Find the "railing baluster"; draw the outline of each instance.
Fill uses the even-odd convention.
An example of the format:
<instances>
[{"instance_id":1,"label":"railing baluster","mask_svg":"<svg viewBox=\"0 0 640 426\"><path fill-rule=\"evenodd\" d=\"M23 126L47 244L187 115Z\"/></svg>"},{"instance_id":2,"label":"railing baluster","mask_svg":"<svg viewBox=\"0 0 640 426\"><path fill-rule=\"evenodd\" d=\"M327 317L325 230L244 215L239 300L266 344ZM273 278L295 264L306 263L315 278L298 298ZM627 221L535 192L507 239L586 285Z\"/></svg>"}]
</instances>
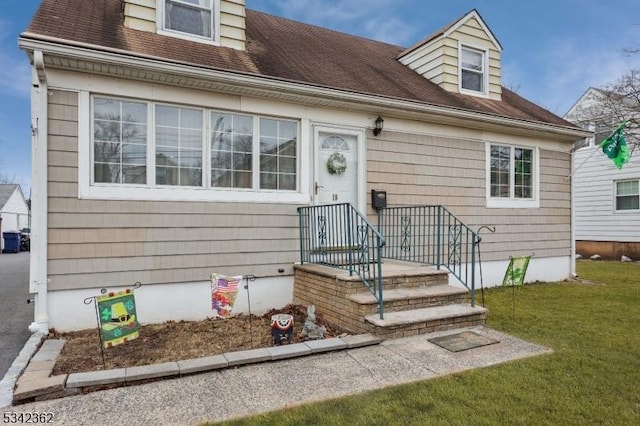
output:
<instances>
[{"instance_id":1,"label":"railing baluster","mask_svg":"<svg viewBox=\"0 0 640 426\"><path fill-rule=\"evenodd\" d=\"M348 271L350 275L357 274L365 285L377 299L380 313L380 318L383 319L383 305L381 263L383 257L382 251L386 241L380 232L380 226L384 219L380 217L377 229L349 203L329 205L302 207L298 208L300 245L300 262L323 264Z\"/></svg>"},{"instance_id":2,"label":"railing baluster","mask_svg":"<svg viewBox=\"0 0 640 426\"><path fill-rule=\"evenodd\" d=\"M480 241L477 234L444 207L438 206L422 206L394 207L383 209L378 212L378 231L386 238L387 244L381 252L385 258L424 263L434 265L439 269L443 267L447 269L471 291L471 301L475 304L475 278L476 246Z\"/></svg>"},{"instance_id":3,"label":"railing baluster","mask_svg":"<svg viewBox=\"0 0 640 426\"><path fill-rule=\"evenodd\" d=\"M385 258L424 263L446 268L471 291L471 303L475 305L475 276L476 246L480 240L475 232L442 206L417 206L388 208L379 211L377 227L372 226L365 217L349 204L304 207L298 208L301 263L322 263L335 267L348 270L351 275L355 272L378 300L381 319L383 314L381 259Z\"/></svg>"}]
</instances>

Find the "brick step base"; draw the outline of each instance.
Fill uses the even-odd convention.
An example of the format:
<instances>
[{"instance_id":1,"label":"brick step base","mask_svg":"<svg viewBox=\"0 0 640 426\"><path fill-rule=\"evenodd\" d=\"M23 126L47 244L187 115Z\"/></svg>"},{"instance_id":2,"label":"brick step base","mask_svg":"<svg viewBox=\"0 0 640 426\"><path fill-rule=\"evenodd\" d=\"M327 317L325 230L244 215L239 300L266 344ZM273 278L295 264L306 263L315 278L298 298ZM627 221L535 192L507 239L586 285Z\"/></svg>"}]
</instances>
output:
<instances>
[{"instance_id":1,"label":"brick step base","mask_svg":"<svg viewBox=\"0 0 640 426\"><path fill-rule=\"evenodd\" d=\"M468 302L468 290L450 285L431 285L433 286L422 287L400 288L389 290L383 289L384 308L384 312L391 312L408 310L454 304L463 304ZM377 299L370 292L353 294L349 295L348 299L361 306L362 310L371 314L379 312Z\"/></svg>"},{"instance_id":2,"label":"brick step base","mask_svg":"<svg viewBox=\"0 0 640 426\"><path fill-rule=\"evenodd\" d=\"M384 311L384 320L379 324L378 304L357 275L338 269L313 264L295 265L294 302L304 305L315 305L318 313L323 319L339 328L356 334L371 333L383 339L407 336L441 330L486 324L486 311L482 308L472 308L467 305L469 295L467 290L448 285L448 273L428 266L386 261L382 264Z\"/></svg>"},{"instance_id":3,"label":"brick step base","mask_svg":"<svg viewBox=\"0 0 640 426\"><path fill-rule=\"evenodd\" d=\"M429 333L433 332L479 325L484 325L486 321L487 310L482 307L458 304L441 306L394 312L385 312L384 319L380 319L378 314L369 315L364 318L367 323L373 326L372 333L384 339L396 338Z\"/></svg>"}]
</instances>

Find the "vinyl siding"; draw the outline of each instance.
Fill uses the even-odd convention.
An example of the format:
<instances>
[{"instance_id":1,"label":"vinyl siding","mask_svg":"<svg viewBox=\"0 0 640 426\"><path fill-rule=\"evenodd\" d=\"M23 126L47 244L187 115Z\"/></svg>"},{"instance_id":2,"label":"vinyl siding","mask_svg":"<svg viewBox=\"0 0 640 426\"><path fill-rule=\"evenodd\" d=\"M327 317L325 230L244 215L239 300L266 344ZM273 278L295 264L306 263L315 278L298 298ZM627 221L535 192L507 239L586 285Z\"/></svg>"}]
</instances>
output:
<instances>
[{"instance_id":1,"label":"vinyl siding","mask_svg":"<svg viewBox=\"0 0 640 426\"><path fill-rule=\"evenodd\" d=\"M127 27L141 31L154 32L156 31L156 0L125 0L124 9L124 23Z\"/></svg>"},{"instance_id":2,"label":"vinyl siding","mask_svg":"<svg viewBox=\"0 0 640 426\"><path fill-rule=\"evenodd\" d=\"M489 82L488 93L489 97L500 100L502 91L501 82L501 54L493 45L477 20L474 18L467 20L467 21L449 36L450 38L460 42L471 47L482 47L488 50L488 54L487 61ZM455 71L456 77L458 72L457 67Z\"/></svg>"},{"instance_id":3,"label":"vinyl siding","mask_svg":"<svg viewBox=\"0 0 640 426\"><path fill-rule=\"evenodd\" d=\"M423 76L446 90L453 92L459 92L459 47L460 43L473 47L487 49L488 53L488 97L495 99L501 99L502 88L501 83L501 53L497 49L476 18L472 16L446 37L437 38L422 46L407 55L400 58L401 62Z\"/></svg>"},{"instance_id":4,"label":"vinyl siding","mask_svg":"<svg viewBox=\"0 0 640 426\"><path fill-rule=\"evenodd\" d=\"M51 290L111 287L139 282L145 284L182 283L207 280L212 271L228 274L252 274L259 277L291 275L293 263L298 259L297 204L196 202L78 199L78 93L52 89L49 99L48 270ZM570 255L570 190L568 153L540 149L541 191L540 209L486 209L485 141L503 143L511 137L407 121L389 120L390 126L379 137L367 139L367 194L372 189L387 190L390 205L443 204L473 229L486 225L496 226L497 233L483 235L482 260L506 260L511 255L536 253L536 257L557 257ZM306 121L324 117L324 122L344 120L344 125L368 125L371 117L336 111L316 112ZM546 142L517 136L513 144L543 146ZM375 222L375 216L369 206L370 217ZM411 134L398 130L411 128ZM433 136L434 132L449 136Z\"/></svg>"},{"instance_id":5,"label":"vinyl siding","mask_svg":"<svg viewBox=\"0 0 640 426\"><path fill-rule=\"evenodd\" d=\"M453 92L459 92L459 85L458 68L459 58L458 41L450 37L443 40L443 46L444 44L443 53L444 53L441 67L440 68L441 77L443 82L441 85L444 89Z\"/></svg>"},{"instance_id":6,"label":"vinyl siding","mask_svg":"<svg viewBox=\"0 0 640 426\"><path fill-rule=\"evenodd\" d=\"M240 50L245 50L246 37L245 30L246 26L245 21L245 0L221 0L221 6L220 42L222 46L229 47Z\"/></svg>"},{"instance_id":7,"label":"vinyl siding","mask_svg":"<svg viewBox=\"0 0 640 426\"><path fill-rule=\"evenodd\" d=\"M206 281L213 271L230 275L251 274L260 277L292 274L292 265L298 256L297 205L189 202L116 201L78 199L78 97L76 93L51 89L49 103L48 270L51 290L109 287L132 284L137 281L148 284ZM285 270L284 274L277 272L281 267Z\"/></svg>"},{"instance_id":8,"label":"vinyl siding","mask_svg":"<svg viewBox=\"0 0 640 426\"><path fill-rule=\"evenodd\" d=\"M575 173L575 206L576 240L587 241L640 242L640 211L633 211L615 212L615 181L634 179L640 180L640 165L632 159L622 170L616 169L611 160L604 155L599 148L594 146L578 150L575 154L575 161L577 169Z\"/></svg>"},{"instance_id":9,"label":"vinyl siding","mask_svg":"<svg viewBox=\"0 0 640 426\"><path fill-rule=\"evenodd\" d=\"M384 131L379 139L369 139L368 154L368 189L387 190L389 206L414 205L443 205L473 229L488 225L496 227L496 234L483 233L482 260L505 260L509 256L535 253L536 257L568 256L570 252L570 181L565 178L569 175L570 159L569 154L541 149L540 154L540 209L486 209L486 199L485 142L445 137L409 134Z\"/></svg>"}]
</instances>

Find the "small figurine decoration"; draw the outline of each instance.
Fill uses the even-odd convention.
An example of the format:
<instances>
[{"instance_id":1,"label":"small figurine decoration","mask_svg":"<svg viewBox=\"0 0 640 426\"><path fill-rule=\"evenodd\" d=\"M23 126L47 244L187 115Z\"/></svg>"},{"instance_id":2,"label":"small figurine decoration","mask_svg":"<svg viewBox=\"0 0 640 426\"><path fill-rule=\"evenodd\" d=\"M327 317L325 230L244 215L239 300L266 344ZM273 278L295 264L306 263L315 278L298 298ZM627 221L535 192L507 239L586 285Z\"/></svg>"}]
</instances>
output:
<instances>
[{"instance_id":1,"label":"small figurine decoration","mask_svg":"<svg viewBox=\"0 0 640 426\"><path fill-rule=\"evenodd\" d=\"M309 305L307 308L307 319L306 319L302 329L301 334L304 340L316 340L323 339L326 329L324 326L318 326L315 321L316 321L316 317L315 312L316 309L314 305Z\"/></svg>"},{"instance_id":2,"label":"small figurine decoration","mask_svg":"<svg viewBox=\"0 0 640 426\"><path fill-rule=\"evenodd\" d=\"M292 343L293 339L294 319L292 315L284 314L271 315L271 333L274 346L275 345L282 345L285 341L289 344Z\"/></svg>"}]
</instances>

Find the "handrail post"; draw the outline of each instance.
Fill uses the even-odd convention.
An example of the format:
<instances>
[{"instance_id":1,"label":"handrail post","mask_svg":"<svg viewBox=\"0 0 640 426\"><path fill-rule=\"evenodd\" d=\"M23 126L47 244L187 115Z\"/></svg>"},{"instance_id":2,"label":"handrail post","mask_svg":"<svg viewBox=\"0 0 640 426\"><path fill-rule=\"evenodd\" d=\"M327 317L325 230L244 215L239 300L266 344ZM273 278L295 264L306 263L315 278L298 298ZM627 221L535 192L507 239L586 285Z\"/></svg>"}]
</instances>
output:
<instances>
[{"instance_id":1,"label":"handrail post","mask_svg":"<svg viewBox=\"0 0 640 426\"><path fill-rule=\"evenodd\" d=\"M475 308L475 255L477 240L477 235L473 231L469 231L472 232L472 250L471 269L472 267L471 274L471 286L470 290L471 294L471 306Z\"/></svg>"},{"instance_id":2,"label":"handrail post","mask_svg":"<svg viewBox=\"0 0 640 426\"><path fill-rule=\"evenodd\" d=\"M437 218L436 231L437 238L436 245L436 265L438 270L440 269L442 262L442 249L443 249L441 240L442 238L441 234L442 228L441 230L442 224L442 206L436 206L437 211L436 218Z\"/></svg>"},{"instance_id":3,"label":"handrail post","mask_svg":"<svg viewBox=\"0 0 640 426\"><path fill-rule=\"evenodd\" d=\"M378 295L379 315L381 320L385 319L384 318L384 304L382 292L383 290L381 264L382 245L379 236L376 236L377 244L377 251L378 255L377 262L377 275Z\"/></svg>"},{"instance_id":4,"label":"handrail post","mask_svg":"<svg viewBox=\"0 0 640 426\"><path fill-rule=\"evenodd\" d=\"M353 255L352 251L354 246L353 241L352 223L351 216L351 209L349 209L345 206L347 225L347 252L349 267L349 275L352 276L355 269L353 259Z\"/></svg>"},{"instance_id":5,"label":"handrail post","mask_svg":"<svg viewBox=\"0 0 640 426\"><path fill-rule=\"evenodd\" d=\"M304 231L302 216L302 209L298 207L299 225L299 229L300 237L299 235L300 251L300 265L304 264L304 252L303 237Z\"/></svg>"}]
</instances>

